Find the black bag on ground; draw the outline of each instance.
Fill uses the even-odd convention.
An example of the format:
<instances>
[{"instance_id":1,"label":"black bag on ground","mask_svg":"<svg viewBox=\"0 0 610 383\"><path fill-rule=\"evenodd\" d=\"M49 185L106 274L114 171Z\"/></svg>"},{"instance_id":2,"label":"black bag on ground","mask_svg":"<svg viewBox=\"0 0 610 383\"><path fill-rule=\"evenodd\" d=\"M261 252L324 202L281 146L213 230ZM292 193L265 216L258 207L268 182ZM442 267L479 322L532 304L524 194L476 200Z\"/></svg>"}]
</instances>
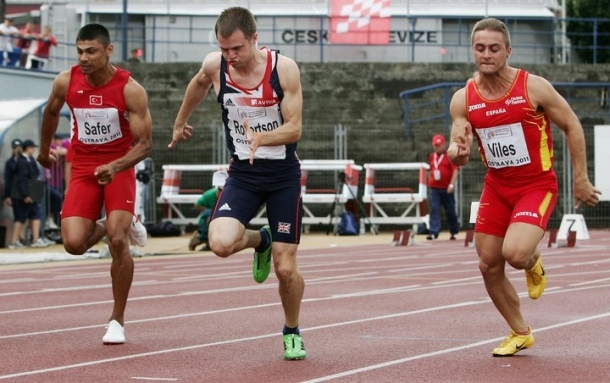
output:
<instances>
[{"instance_id":1,"label":"black bag on ground","mask_svg":"<svg viewBox=\"0 0 610 383\"><path fill-rule=\"evenodd\" d=\"M180 228L176 226L170 221L163 221L153 225L147 227L148 234L152 237L161 237L180 236L181 232Z\"/></svg>"}]
</instances>

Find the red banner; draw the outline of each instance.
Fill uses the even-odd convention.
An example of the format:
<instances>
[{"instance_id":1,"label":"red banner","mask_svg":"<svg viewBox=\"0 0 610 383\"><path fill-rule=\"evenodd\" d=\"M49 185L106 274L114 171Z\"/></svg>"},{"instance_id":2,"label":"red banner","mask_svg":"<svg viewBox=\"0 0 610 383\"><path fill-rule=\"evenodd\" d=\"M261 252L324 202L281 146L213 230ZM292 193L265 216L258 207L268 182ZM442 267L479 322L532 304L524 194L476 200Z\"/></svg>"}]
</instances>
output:
<instances>
[{"instance_id":1,"label":"red banner","mask_svg":"<svg viewBox=\"0 0 610 383\"><path fill-rule=\"evenodd\" d=\"M340 44L379 45L385 45L389 44L389 36L391 20L390 0L331 0L332 4L331 13L331 25L330 42Z\"/></svg>"}]
</instances>

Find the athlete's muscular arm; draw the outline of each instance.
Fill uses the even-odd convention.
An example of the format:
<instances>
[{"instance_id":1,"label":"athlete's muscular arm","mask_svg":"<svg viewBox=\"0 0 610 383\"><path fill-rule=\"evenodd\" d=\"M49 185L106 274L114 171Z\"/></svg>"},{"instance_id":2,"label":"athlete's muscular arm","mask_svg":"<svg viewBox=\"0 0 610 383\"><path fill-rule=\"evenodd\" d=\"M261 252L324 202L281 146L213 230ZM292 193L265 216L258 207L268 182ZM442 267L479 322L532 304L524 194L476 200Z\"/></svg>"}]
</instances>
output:
<instances>
[{"instance_id":1,"label":"athlete's muscular arm","mask_svg":"<svg viewBox=\"0 0 610 383\"><path fill-rule=\"evenodd\" d=\"M592 185L589 180L587 171L586 150L584 132L580 121L567 102L554 88L547 80L539 76L528 74L527 88L529 97L534 107L540 109L564 132L570 153L573 168L574 178L574 197L576 201L576 208L583 202L589 206L593 206L597 204L599 200L598 195L602 193Z\"/></svg>"},{"instance_id":2,"label":"athlete's muscular arm","mask_svg":"<svg viewBox=\"0 0 610 383\"><path fill-rule=\"evenodd\" d=\"M256 149L261 146L276 146L290 144L299 141L302 131L302 110L303 106L302 89L300 75L300 71L295 61L285 56L278 55L277 70L280 82L284 95L280 105L282 116L285 122L275 130L262 133L256 133L248 128L248 121L243 121L246 128L246 135L250 149L250 163L252 163Z\"/></svg>"},{"instance_id":3,"label":"athlete's muscular arm","mask_svg":"<svg viewBox=\"0 0 610 383\"><path fill-rule=\"evenodd\" d=\"M131 132L134 138L135 145L122 157L108 164L102 165L96 168L95 173L100 184L107 184L111 182L115 174L127 169L132 168L139 162L149 156L152 146L152 125L147 96L145 89L131 77L123 89L127 112L129 113L129 123Z\"/></svg>"},{"instance_id":4,"label":"athlete's muscular arm","mask_svg":"<svg viewBox=\"0 0 610 383\"><path fill-rule=\"evenodd\" d=\"M447 152L448 157L455 166L465 166L469 161L473 139L472 134L472 128L469 121L467 120L465 88L460 88L453 96L450 105L450 112L452 119L452 128L450 142Z\"/></svg>"},{"instance_id":5,"label":"athlete's muscular arm","mask_svg":"<svg viewBox=\"0 0 610 383\"><path fill-rule=\"evenodd\" d=\"M53 83L52 89L43 113L41 128L39 153L37 157L38 162L44 167L49 168L52 164L56 162L56 158L55 154L51 152L50 146L59 123L60 115L61 110L64 106L70 80L70 69L60 73L55 79Z\"/></svg>"},{"instance_id":6,"label":"athlete's muscular arm","mask_svg":"<svg viewBox=\"0 0 610 383\"><path fill-rule=\"evenodd\" d=\"M180 108L177 115L174 123L172 140L167 147L174 148L180 141L184 141L191 137L193 127L187 124L187 122L197 106L204 100L213 84L215 79L219 77L221 58L221 52L212 52L206 56L199 71L191 80L188 85Z\"/></svg>"}]
</instances>

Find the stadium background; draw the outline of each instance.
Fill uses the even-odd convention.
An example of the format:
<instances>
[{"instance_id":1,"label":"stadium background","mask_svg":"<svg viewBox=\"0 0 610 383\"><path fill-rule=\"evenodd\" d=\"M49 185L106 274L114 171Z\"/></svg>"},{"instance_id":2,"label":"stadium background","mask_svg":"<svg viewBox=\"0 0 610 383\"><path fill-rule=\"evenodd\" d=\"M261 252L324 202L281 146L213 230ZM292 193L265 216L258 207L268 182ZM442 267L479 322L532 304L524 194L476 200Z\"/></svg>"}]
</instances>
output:
<instances>
[{"instance_id":1,"label":"stadium background","mask_svg":"<svg viewBox=\"0 0 610 383\"><path fill-rule=\"evenodd\" d=\"M328 25L328 15L312 15L312 9L328 12L328 2L311 1L300 7L289 0L282 5L269 0L246 3L236 1L193 8L191 2L129 2L152 13L130 12L128 16L128 39L123 39L125 31L119 1L72 2L43 5L40 18L43 23L51 23L63 37L49 68L51 74L73 64L74 36L82 22L103 22L111 30L116 48L114 60L118 64L128 48L143 47L144 62L136 65L121 62L148 91L153 122L154 147L150 162L154 182L150 184L150 206L158 219L163 215L163 207L154 202L160 190L164 164L203 164L224 163L228 159L220 127L220 111L213 95L201 105L189 122L197 128L193 139L174 150L167 150L173 121L188 81L197 70L205 53L216 49L210 36L216 14L227 5L249 5L256 14L256 6L284 13L287 5L294 13L289 17L285 15L267 15L261 31L261 44L278 49L300 62L304 100L304 126L298 153L302 159L352 159L358 164L377 162L426 162L430 149L430 138L437 133L449 134L448 104L451 94L469 78L475 68L471 61L469 37L471 25L486 14L494 16L494 12L517 12L521 14L501 14L511 29L514 53L510 62L549 79L568 100L581 120L586 134L590 178L595 182L595 146L602 147L608 143L594 141L594 125L608 125L609 115L607 100L610 69L607 65L556 65L567 57L575 61L576 54L562 42L561 26L556 17L558 8L555 2L541 1L498 1L392 1L393 6L402 10L402 14L393 18L392 30L413 27L411 20L427 9L444 9L442 17L418 16L428 22L417 24L446 37L442 42L429 42L423 47L414 42L384 46L347 45L334 46L326 41L287 41L275 37L286 31L286 23L293 23L292 31L304 29L303 23L324 30ZM562 192L550 225L557 228L564 213L575 212L571 197L571 176L563 134L554 128L555 164ZM467 229L470 202L478 199L485 169L475 153L470 164L461 171L458 192L458 209L463 227ZM609 202L602 202L598 208L581 208L589 227L608 228ZM417 187L417 173L395 172L378 181L385 187ZM211 185L211 176L183 177L183 188L204 190ZM331 178L310 178L308 187L328 188L338 184L338 174ZM44 84L28 90L29 84L21 82L21 87L33 97L45 97L49 93ZM174 15L181 4L192 7L191 15ZM364 173L360 173L360 194L364 184ZM7 85L9 80L0 73L0 79Z\"/></svg>"}]
</instances>

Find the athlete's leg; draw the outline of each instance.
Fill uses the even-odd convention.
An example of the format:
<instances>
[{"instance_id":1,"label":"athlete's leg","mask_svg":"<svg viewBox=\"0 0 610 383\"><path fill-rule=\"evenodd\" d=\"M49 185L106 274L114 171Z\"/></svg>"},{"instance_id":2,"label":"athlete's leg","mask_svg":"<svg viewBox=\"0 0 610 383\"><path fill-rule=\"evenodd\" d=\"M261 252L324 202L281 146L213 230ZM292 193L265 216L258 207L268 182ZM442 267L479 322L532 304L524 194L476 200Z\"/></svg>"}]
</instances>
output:
<instances>
[{"instance_id":1,"label":"athlete's leg","mask_svg":"<svg viewBox=\"0 0 610 383\"><path fill-rule=\"evenodd\" d=\"M111 272L114 305L110 320L115 320L123 326L125 309L133 278L134 268L133 259L130 252L130 231L134 217L136 184L135 173L131 169L116 173L112 182L104 187L104 202L107 213L106 228L109 249L112 257Z\"/></svg>"},{"instance_id":2,"label":"athlete's leg","mask_svg":"<svg viewBox=\"0 0 610 383\"><path fill-rule=\"evenodd\" d=\"M93 176L93 171L85 167L82 169L73 167L73 172L70 181L67 193L64 200L61 213L61 227L63 246L69 254L79 255L83 254L89 249L96 244L106 235L106 229L105 225L96 223L102 209L104 201L104 190L102 186L98 184L97 178Z\"/></svg>"},{"instance_id":3,"label":"athlete's leg","mask_svg":"<svg viewBox=\"0 0 610 383\"><path fill-rule=\"evenodd\" d=\"M544 234L544 230L537 226L520 222L515 222L510 225L507 231L503 245L502 252L504 258L513 268L521 270L527 270L532 268L541 254L538 248L540 241Z\"/></svg>"},{"instance_id":4,"label":"athlete's leg","mask_svg":"<svg viewBox=\"0 0 610 383\"><path fill-rule=\"evenodd\" d=\"M109 320L117 320L122 326L124 323L124 315L128 297L133 278L134 268L133 259L129 250L129 232L134 213L122 210L114 210L109 212L106 224L106 228L109 248L112 258L111 268L110 272L112 281L112 287L114 302L113 310Z\"/></svg>"},{"instance_id":5,"label":"athlete's leg","mask_svg":"<svg viewBox=\"0 0 610 383\"><path fill-rule=\"evenodd\" d=\"M298 326L299 322L300 309L305 285L304 280L297 266L296 257L298 245L278 242L274 242L272 248L274 267L275 273L279 281L279 292L285 315L285 325L293 328Z\"/></svg>"},{"instance_id":6,"label":"athlete's leg","mask_svg":"<svg viewBox=\"0 0 610 383\"><path fill-rule=\"evenodd\" d=\"M247 248L252 248L258 246L261 241L261 236L259 230L246 230L244 225L237 218L223 217L218 217L211 220L209 224L208 231L209 245L211 249L217 256L225 258L235 253Z\"/></svg>"},{"instance_id":7,"label":"athlete's leg","mask_svg":"<svg viewBox=\"0 0 610 383\"><path fill-rule=\"evenodd\" d=\"M502 253L504 239L500 237L488 234L477 232L475 236L476 249L479 256L479 268L483 277L484 283L489 296L497 309L507 322L512 330L519 332L527 332L528 328L522 316L520 309L520 301L517 293L514 287L505 274L505 260Z\"/></svg>"},{"instance_id":8,"label":"athlete's leg","mask_svg":"<svg viewBox=\"0 0 610 383\"><path fill-rule=\"evenodd\" d=\"M247 248L254 248L260 245L261 241L261 234L259 230L246 230L245 227L255 215L264 202L262 198L254 191L239 187L227 182L220 195L208 226L208 236L209 240L208 244L213 252L218 256L225 258L235 253Z\"/></svg>"}]
</instances>

